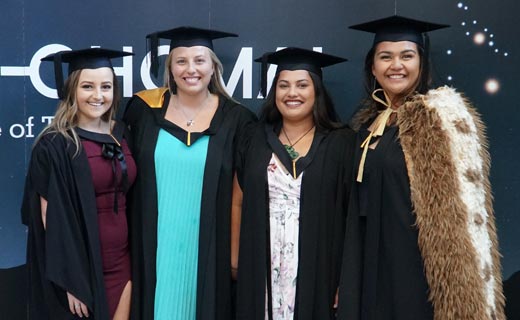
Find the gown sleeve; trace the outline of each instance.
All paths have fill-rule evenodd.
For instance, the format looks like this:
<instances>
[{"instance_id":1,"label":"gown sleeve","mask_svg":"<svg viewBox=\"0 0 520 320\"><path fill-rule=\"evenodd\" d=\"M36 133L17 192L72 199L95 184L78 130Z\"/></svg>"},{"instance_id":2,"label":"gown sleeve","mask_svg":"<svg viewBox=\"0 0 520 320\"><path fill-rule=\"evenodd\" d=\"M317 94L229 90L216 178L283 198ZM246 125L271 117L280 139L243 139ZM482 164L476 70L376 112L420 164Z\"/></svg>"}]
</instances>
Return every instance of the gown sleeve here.
<instances>
[{"instance_id":1,"label":"gown sleeve","mask_svg":"<svg viewBox=\"0 0 520 320\"><path fill-rule=\"evenodd\" d=\"M239 184L243 189L244 170L245 166L246 156L249 151L251 139L253 139L254 134L258 132L259 124L257 123L253 123L248 126L248 129L243 132L240 137L236 147L235 158L234 156L235 162L235 170L237 174Z\"/></svg>"},{"instance_id":2,"label":"gown sleeve","mask_svg":"<svg viewBox=\"0 0 520 320\"><path fill-rule=\"evenodd\" d=\"M31 288L29 307L29 313L46 313L57 318L63 315L70 315L65 292L71 293L93 310L93 289L91 283L90 262L89 255L90 249L87 241L86 229L82 216L86 212L81 204L75 183L77 176L73 171L67 148L69 142L64 138L57 135L47 135L42 137L33 150L26 180L22 208L22 220L28 227L27 259ZM40 196L47 200L46 229L44 229L41 214ZM90 171L78 174L85 177L79 179L90 183Z\"/></svg>"},{"instance_id":3,"label":"gown sleeve","mask_svg":"<svg viewBox=\"0 0 520 320\"><path fill-rule=\"evenodd\" d=\"M22 223L28 226L31 210L30 205L31 201L31 196L38 196L38 204L40 195L47 200L48 194L49 166L49 159L42 142L40 142L33 147L28 172L26 177L23 200L22 207Z\"/></svg>"}]
</instances>

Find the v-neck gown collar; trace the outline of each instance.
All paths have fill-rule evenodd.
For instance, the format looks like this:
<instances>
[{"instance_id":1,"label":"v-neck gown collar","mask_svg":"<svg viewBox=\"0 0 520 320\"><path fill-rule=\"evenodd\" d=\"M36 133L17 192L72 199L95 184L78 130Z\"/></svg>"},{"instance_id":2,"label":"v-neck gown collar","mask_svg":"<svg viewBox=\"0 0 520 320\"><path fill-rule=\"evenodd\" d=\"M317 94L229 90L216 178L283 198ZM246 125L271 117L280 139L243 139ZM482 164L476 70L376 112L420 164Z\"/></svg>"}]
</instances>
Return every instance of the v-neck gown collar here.
<instances>
[{"instance_id":1,"label":"v-neck gown collar","mask_svg":"<svg viewBox=\"0 0 520 320\"><path fill-rule=\"evenodd\" d=\"M222 111L225 100L220 97L219 98L218 106L208 128L201 132L189 132L190 136L190 144L188 144L188 132L174 123L166 119L165 118L166 112L168 108L168 104L170 100L170 93L166 92L162 108L152 109L156 123L160 127L187 145L192 145L198 139L203 136L207 135L211 136L216 134L224 119L223 111Z\"/></svg>"}]
</instances>

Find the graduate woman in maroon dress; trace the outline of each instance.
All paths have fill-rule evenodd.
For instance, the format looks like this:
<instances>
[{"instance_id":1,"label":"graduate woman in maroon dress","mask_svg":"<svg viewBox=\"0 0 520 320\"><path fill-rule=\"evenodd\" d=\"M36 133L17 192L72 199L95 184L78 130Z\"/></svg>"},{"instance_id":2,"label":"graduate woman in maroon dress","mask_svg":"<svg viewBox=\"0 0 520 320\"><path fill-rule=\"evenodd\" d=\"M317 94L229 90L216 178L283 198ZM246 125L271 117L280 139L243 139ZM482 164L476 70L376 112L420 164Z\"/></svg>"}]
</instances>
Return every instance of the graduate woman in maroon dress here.
<instances>
[{"instance_id":1,"label":"graduate woman in maroon dress","mask_svg":"<svg viewBox=\"0 0 520 320\"><path fill-rule=\"evenodd\" d=\"M128 319L130 307L131 277L126 210L126 193L135 179L136 167L124 136L124 126L113 120L119 101L117 81L110 59L132 54L123 52L95 48L82 50L61 52L45 57L42 61L54 61L58 94L61 100L52 123L38 136L33 150L26 181L22 215L23 221L28 227L27 263L29 272L29 296L28 307L29 319L73 319L86 317L96 319ZM68 78L63 83L62 62L69 63Z\"/></svg>"}]
</instances>

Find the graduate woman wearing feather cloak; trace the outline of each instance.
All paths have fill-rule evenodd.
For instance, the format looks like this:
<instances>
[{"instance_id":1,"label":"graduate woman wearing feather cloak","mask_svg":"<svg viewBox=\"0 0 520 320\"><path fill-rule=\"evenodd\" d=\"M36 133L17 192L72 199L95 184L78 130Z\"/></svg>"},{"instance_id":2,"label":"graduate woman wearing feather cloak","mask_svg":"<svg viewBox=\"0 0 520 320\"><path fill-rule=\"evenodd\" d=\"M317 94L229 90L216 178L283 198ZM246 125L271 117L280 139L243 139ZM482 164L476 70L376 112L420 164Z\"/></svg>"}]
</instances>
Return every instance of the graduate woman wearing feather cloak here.
<instances>
[{"instance_id":1,"label":"graduate woman wearing feather cloak","mask_svg":"<svg viewBox=\"0 0 520 320\"><path fill-rule=\"evenodd\" d=\"M339 319L392 319L481 320L504 319L501 273L490 186L488 177L490 164L483 124L477 112L461 94L448 86L429 91L430 82L428 42L423 33L448 26L396 16L356 25L350 28L375 33L374 43L365 60L366 83L369 96L365 105L353 118L353 126L358 129L356 158L357 176L352 190L348 216L339 304Z\"/></svg>"},{"instance_id":2,"label":"graduate woman wearing feather cloak","mask_svg":"<svg viewBox=\"0 0 520 320\"><path fill-rule=\"evenodd\" d=\"M133 54L105 49L94 48L74 51L64 51L45 57L43 61L54 61L58 94L61 100L53 120L37 138L32 154L26 181L22 212L23 223L28 226L27 261L29 276L29 290L28 319L52 320L88 318L93 319L129 319L131 290L131 272L126 209L126 193L135 179L136 167L124 136L124 125L113 120L119 101L117 81L110 59ZM62 63L69 63L68 79L63 84Z\"/></svg>"},{"instance_id":3,"label":"graduate woman wearing feather cloak","mask_svg":"<svg viewBox=\"0 0 520 320\"><path fill-rule=\"evenodd\" d=\"M342 126L323 83L322 68L346 61L342 58L299 48L287 48L267 54L260 61L278 65L272 88L262 108L259 124L251 133L245 148L241 151L239 177L243 198L242 202L237 290L237 320L293 320L332 319L335 313L335 300L338 287L346 214L345 202L351 180L354 139L354 131ZM267 68L261 73L266 76Z\"/></svg>"}]
</instances>

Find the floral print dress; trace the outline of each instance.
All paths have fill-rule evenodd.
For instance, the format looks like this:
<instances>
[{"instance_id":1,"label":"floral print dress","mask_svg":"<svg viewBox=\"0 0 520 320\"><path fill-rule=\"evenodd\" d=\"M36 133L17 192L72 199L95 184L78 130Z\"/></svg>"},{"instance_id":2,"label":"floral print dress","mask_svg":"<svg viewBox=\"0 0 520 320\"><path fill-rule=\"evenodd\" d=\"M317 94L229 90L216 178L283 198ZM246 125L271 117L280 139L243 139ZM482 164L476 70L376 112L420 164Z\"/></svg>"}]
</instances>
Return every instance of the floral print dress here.
<instances>
[{"instance_id":1,"label":"floral print dress","mask_svg":"<svg viewBox=\"0 0 520 320\"><path fill-rule=\"evenodd\" d=\"M298 265L299 213L301 184L303 173L295 179L281 164L274 153L267 168L269 195L270 246L271 256L271 281L273 320L292 320L294 315ZM268 319L268 310L266 297L266 319Z\"/></svg>"}]
</instances>

